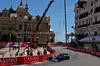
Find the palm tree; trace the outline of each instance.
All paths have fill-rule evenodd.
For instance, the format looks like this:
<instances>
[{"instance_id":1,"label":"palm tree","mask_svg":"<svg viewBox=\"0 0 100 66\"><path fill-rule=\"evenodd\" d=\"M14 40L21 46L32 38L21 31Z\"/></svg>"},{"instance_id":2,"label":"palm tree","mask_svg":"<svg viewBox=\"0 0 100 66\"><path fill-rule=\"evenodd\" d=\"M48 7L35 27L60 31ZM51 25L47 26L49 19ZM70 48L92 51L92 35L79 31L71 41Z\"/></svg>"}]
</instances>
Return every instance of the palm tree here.
<instances>
[{"instance_id":1,"label":"palm tree","mask_svg":"<svg viewBox=\"0 0 100 66\"><path fill-rule=\"evenodd\" d=\"M69 44L69 34L67 34L67 40Z\"/></svg>"},{"instance_id":2,"label":"palm tree","mask_svg":"<svg viewBox=\"0 0 100 66\"><path fill-rule=\"evenodd\" d=\"M11 36L11 41L14 41L12 42L16 41L16 38L18 30L15 26L11 25L7 25L3 26L4 33L3 31L2 34L4 37L5 35L4 39L1 40L7 41L7 37L9 40L10 34ZM3 38L3 37L2 36L2 38Z\"/></svg>"},{"instance_id":3,"label":"palm tree","mask_svg":"<svg viewBox=\"0 0 100 66\"><path fill-rule=\"evenodd\" d=\"M72 33L68 34L68 36L71 36L71 41L74 35L75 37L74 33L70 32Z\"/></svg>"},{"instance_id":4,"label":"palm tree","mask_svg":"<svg viewBox=\"0 0 100 66\"><path fill-rule=\"evenodd\" d=\"M72 33L70 34L71 38L72 39L74 35L74 33Z\"/></svg>"}]
</instances>

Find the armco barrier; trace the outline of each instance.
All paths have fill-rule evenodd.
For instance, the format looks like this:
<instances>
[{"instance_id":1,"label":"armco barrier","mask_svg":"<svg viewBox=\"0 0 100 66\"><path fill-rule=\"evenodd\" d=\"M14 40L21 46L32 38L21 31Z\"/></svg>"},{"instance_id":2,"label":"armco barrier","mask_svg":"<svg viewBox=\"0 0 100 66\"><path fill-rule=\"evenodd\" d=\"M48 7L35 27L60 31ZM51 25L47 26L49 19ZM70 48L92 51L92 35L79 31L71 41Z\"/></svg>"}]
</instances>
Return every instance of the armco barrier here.
<instances>
[{"instance_id":1,"label":"armco barrier","mask_svg":"<svg viewBox=\"0 0 100 66\"><path fill-rule=\"evenodd\" d=\"M98 52L90 50L82 49L70 47L67 48L75 51L77 51L87 53L98 56L100 56L100 52Z\"/></svg>"},{"instance_id":2,"label":"armco barrier","mask_svg":"<svg viewBox=\"0 0 100 66\"><path fill-rule=\"evenodd\" d=\"M51 57L55 57L56 56L56 52L55 52L51 54L42 55L36 56L27 56L13 57L6 57L0 58L0 66L14 65L25 64L25 65L29 65L34 64L40 62L46 62L48 57L53 56Z\"/></svg>"},{"instance_id":3,"label":"armco barrier","mask_svg":"<svg viewBox=\"0 0 100 66\"><path fill-rule=\"evenodd\" d=\"M90 50L86 50L86 54L87 53L91 54L91 51Z\"/></svg>"},{"instance_id":4,"label":"armco barrier","mask_svg":"<svg viewBox=\"0 0 100 66\"><path fill-rule=\"evenodd\" d=\"M98 56L100 56L100 52L98 52L94 53Z\"/></svg>"},{"instance_id":5,"label":"armco barrier","mask_svg":"<svg viewBox=\"0 0 100 66\"><path fill-rule=\"evenodd\" d=\"M94 55L96 55L96 52L91 50L91 54Z\"/></svg>"}]
</instances>

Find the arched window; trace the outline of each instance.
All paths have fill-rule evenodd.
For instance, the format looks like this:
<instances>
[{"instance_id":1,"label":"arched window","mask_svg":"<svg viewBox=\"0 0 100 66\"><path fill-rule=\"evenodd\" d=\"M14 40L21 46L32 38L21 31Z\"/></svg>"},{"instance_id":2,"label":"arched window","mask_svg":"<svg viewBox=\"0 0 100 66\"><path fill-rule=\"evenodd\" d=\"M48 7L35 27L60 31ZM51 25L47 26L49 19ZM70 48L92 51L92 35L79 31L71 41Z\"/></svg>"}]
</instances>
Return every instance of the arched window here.
<instances>
[{"instance_id":1,"label":"arched window","mask_svg":"<svg viewBox=\"0 0 100 66\"><path fill-rule=\"evenodd\" d=\"M20 14L19 17L22 17L22 14Z\"/></svg>"},{"instance_id":2,"label":"arched window","mask_svg":"<svg viewBox=\"0 0 100 66\"><path fill-rule=\"evenodd\" d=\"M7 13L4 13L4 17L7 17Z\"/></svg>"},{"instance_id":3,"label":"arched window","mask_svg":"<svg viewBox=\"0 0 100 66\"><path fill-rule=\"evenodd\" d=\"M98 35L97 34L97 32L94 32L94 36Z\"/></svg>"},{"instance_id":4,"label":"arched window","mask_svg":"<svg viewBox=\"0 0 100 66\"><path fill-rule=\"evenodd\" d=\"M93 1L91 1L91 6L93 6Z\"/></svg>"},{"instance_id":5,"label":"arched window","mask_svg":"<svg viewBox=\"0 0 100 66\"><path fill-rule=\"evenodd\" d=\"M39 21L39 18L37 18L37 21Z\"/></svg>"},{"instance_id":6,"label":"arched window","mask_svg":"<svg viewBox=\"0 0 100 66\"><path fill-rule=\"evenodd\" d=\"M32 18L30 17L28 19L30 22Z\"/></svg>"}]
</instances>

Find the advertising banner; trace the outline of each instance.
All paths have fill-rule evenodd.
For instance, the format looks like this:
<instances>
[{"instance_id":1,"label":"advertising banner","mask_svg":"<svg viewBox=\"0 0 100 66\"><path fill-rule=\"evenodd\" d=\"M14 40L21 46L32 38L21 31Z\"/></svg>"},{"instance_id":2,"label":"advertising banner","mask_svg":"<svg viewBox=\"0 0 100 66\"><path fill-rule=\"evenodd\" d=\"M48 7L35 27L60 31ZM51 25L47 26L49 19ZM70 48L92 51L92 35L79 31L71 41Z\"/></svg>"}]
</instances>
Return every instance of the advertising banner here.
<instances>
[{"instance_id":1,"label":"advertising banner","mask_svg":"<svg viewBox=\"0 0 100 66\"><path fill-rule=\"evenodd\" d=\"M25 65L29 65L34 64L40 62L47 62L47 58L51 57L49 56L55 57L56 56L56 52L55 52L51 54L42 55L32 56L27 56L13 57L7 57L3 58L5 57L1 58L0 59L0 66L14 65L25 64Z\"/></svg>"}]
</instances>

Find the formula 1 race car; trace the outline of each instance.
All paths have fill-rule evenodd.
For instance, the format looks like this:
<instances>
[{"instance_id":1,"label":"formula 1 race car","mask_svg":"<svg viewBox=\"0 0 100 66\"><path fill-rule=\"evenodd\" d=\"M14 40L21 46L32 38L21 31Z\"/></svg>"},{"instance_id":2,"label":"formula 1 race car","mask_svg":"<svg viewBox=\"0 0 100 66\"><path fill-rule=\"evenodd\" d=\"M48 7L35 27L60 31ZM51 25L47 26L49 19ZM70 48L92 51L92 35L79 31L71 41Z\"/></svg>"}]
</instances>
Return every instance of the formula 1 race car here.
<instances>
[{"instance_id":1,"label":"formula 1 race car","mask_svg":"<svg viewBox=\"0 0 100 66\"><path fill-rule=\"evenodd\" d=\"M69 60L70 58L70 56L66 53L62 53L58 55L53 58L51 55L48 59L50 61L59 61L57 62L64 60Z\"/></svg>"}]
</instances>

